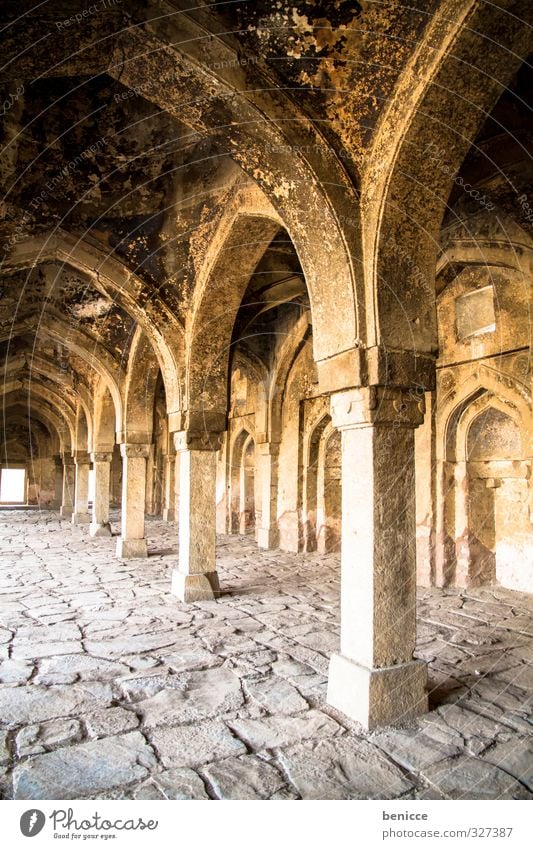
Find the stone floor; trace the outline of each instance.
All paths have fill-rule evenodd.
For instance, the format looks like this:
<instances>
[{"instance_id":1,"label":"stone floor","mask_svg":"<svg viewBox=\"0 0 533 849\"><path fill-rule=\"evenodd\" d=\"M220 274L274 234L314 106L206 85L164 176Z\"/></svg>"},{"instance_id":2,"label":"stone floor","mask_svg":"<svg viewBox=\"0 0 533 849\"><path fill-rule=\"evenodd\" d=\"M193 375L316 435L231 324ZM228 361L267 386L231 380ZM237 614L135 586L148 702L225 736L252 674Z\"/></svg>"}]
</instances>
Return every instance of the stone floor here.
<instances>
[{"instance_id":1,"label":"stone floor","mask_svg":"<svg viewBox=\"0 0 533 849\"><path fill-rule=\"evenodd\" d=\"M420 590L418 656L430 662L431 711L412 727L369 734L324 704L329 653L338 649L339 574L337 557L259 551L249 539L220 537L217 561L224 594L218 601L185 606L169 594L170 574L176 555L172 525L149 519L150 558L122 563L114 558L114 539L89 540L87 527L75 528L50 512L0 512L0 780L3 798L30 799L110 798L145 799L202 799L531 798L533 794L533 755L531 715L533 644L533 597L498 589L463 591Z\"/></svg>"}]
</instances>

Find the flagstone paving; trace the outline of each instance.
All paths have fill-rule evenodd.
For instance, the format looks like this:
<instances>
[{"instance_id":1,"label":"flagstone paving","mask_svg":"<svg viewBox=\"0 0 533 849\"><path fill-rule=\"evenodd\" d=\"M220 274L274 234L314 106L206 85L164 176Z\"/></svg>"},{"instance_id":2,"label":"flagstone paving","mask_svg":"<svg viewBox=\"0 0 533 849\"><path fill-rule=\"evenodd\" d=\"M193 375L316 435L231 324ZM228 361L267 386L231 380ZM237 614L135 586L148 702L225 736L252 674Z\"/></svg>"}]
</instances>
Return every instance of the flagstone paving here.
<instances>
[{"instance_id":1,"label":"flagstone paving","mask_svg":"<svg viewBox=\"0 0 533 849\"><path fill-rule=\"evenodd\" d=\"M533 597L493 587L467 591L419 589L417 656L429 662L430 712L408 726L368 733L325 704L328 660L339 644L339 557L259 550L250 537L219 537L217 562L223 593L217 601L184 605L169 593L171 572L176 560L176 528L159 520L146 520L150 555L146 560L117 561L112 538L90 539L87 527L73 526L50 511L0 511L0 788L3 798L28 799L294 799L533 798L532 696L533 692Z\"/></svg>"}]
</instances>

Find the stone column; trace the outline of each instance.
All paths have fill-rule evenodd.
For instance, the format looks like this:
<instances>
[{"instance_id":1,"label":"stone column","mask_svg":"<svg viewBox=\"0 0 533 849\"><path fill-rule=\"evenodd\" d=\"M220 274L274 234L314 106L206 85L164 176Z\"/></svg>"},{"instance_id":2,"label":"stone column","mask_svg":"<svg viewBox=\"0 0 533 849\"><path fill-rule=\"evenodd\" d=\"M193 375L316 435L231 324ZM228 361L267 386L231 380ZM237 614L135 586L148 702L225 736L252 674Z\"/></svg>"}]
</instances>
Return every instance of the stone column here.
<instances>
[{"instance_id":1,"label":"stone column","mask_svg":"<svg viewBox=\"0 0 533 849\"><path fill-rule=\"evenodd\" d=\"M62 498L60 513L61 517L66 518L71 518L73 509L75 486L75 471L74 458L65 452L62 457L63 465Z\"/></svg>"},{"instance_id":2,"label":"stone column","mask_svg":"<svg viewBox=\"0 0 533 849\"><path fill-rule=\"evenodd\" d=\"M94 470L94 498L92 508L92 513L91 522L89 530L91 537L107 537L111 536L111 527L109 521L110 487L110 470L112 458L112 452L96 452L91 454Z\"/></svg>"},{"instance_id":3,"label":"stone column","mask_svg":"<svg viewBox=\"0 0 533 849\"><path fill-rule=\"evenodd\" d=\"M277 522L278 475L279 443L266 442L256 445L257 465L259 480L261 511L261 522L256 534L258 546L265 549L275 548L279 546L279 532Z\"/></svg>"},{"instance_id":4,"label":"stone column","mask_svg":"<svg viewBox=\"0 0 533 849\"><path fill-rule=\"evenodd\" d=\"M63 464L61 455L54 455L53 459L55 464L54 491L55 489L54 501L53 505L55 509L60 509L62 504L63 478Z\"/></svg>"},{"instance_id":5,"label":"stone column","mask_svg":"<svg viewBox=\"0 0 533 849\"><path fill-rule=\"evenodd\" d=\"M331 657L328 687L328 702L369 729L406 720L427 710L425 663L414 660L416 599L415 490L414 428L423 421L424 398L397 388L372 386L350 390L332 395L331 412L333 424L342 432L342 538L341 571L341 653Z\"/></svg>"},{"instance_id":6,"label":"stone column","mask_svg":"<svg viewBox=\"0 0 533 849\"><path fill-rule=\"evenodd\" d=\"M455 555L456 569L454 586L459 587L468 587L471 568L470 533L469 508L469 475L466 461L455 463L454 474L455 487L454 485L455 507L454 523L455 535Z\"/></svg>"},{"instance_id":7,"label":"stone column","mask_svg":"<svg viewBox=\"0 0 533 849\"><path fill-rule=\"evenodd\" d=\"M203 434L199 436L183 431L174 434L175 446L178 453L179 477L179 553L178 568L173 571L171 591L183 601L190 602L214 598L219 589L219 585L215 562L216 516L216 451L220 448L221 434Z\"/></svg>"},{"instance_id":8,"label":"stone column","mask_svg":"<svg viewBox=\"0 0 533 849\"><path fill-rule=\"evenodd\" d=\"M147 547L145 535L146 464L150 449L150 444L123 443L120 447L122 458L122 468L121 536L117 542L116 554L121 559L147 557Z\"/></svg>"},{"instance_id":9,"label":"stone column","mask_svg":"<svg viewBox=\"0 0 533 849\"><path fill-rule=\"evenodd\" d=\"M175 491L176 487L175 474L175 454L169 452L165 457L164 498L163 519L170 522L174 521L176 517L175 508Z\"/></svg>"},{"instance_id":10,"label":"stone column","mask_svg":"<svg viewBox=\"0 0 533 849\"><path fill-rule=\"evenodd\" d=\"M86 452L78 450L75 454L75 464L76 468L75 481L75 493L74 508L71 521L76 525L90 523L90 517L88 507L89 483L90 455Z\"/></svg>"}]
</instances>

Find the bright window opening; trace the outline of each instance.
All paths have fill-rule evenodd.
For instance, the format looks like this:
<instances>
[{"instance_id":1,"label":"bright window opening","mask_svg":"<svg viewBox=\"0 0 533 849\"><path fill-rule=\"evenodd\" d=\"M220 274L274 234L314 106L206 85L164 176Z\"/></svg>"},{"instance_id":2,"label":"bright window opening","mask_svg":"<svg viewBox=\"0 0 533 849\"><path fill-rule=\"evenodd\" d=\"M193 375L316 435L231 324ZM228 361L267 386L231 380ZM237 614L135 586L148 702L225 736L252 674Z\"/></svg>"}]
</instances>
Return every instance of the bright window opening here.
<instances>
[{"instance_id":1,"label":"bright window opening","mask_svg":"<svg viewBox=\"0 0 533 849\"><path fill-rule=\"evenodd\" d=\"M0 502L10 504L25 503L26 499L26 469L1 469L0 474Z\"/></svg>"}]
</instances>

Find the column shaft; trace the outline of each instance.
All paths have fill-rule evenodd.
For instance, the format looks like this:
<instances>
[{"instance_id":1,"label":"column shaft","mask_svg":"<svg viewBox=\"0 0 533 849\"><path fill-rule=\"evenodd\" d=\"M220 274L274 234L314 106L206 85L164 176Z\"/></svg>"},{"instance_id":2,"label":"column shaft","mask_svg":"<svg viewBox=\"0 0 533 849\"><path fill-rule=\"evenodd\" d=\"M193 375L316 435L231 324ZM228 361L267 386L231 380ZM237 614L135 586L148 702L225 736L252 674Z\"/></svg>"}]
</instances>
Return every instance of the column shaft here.
<instances>
[{"instance_id":1,"label":"column shaft","mask_svg":"<svg viewBox=\"0 0 533 849\"><path fill-rule=\"evenodd\" d=\"M422 419L423 404L399 390L371 388L344 392L332 398L332 420L342 433L342 543L341 566L341 654L332 656L328 689L328 702L368 728L404 721L427 709L425 664L413 660L416 630L416 581L414 428Z\"/></svg>"},{"instance_id":2,"label":"column shaft","mask_svg":"<svg viewBox=\"0 0 533 849\"><path fill-rule=\"evenodd\" d=\"M60 511L61 518L71 518L74 502L75 482L75 466L72 456L64 454L63 459L62 501Z\"/></svg>"},{"instance_id":3,"label":"column shaft","mask_svg":"<svg viewBox=\"0 0 533 849\"><path fill-rule=\"evenodd\" d=\"M90 457L87 452L77 451L75 457L75 466L76 470L75 479L75 495L74 510L72 516L72 524L87 524L91 521L88 509L89 483Z\"/></svg>"},{"instance_id":4,"label":"column shaft","mask_svg":"<svg viewBox=\"0 0 533 849\"><path fill-rule=\"evenodd\" d=\"M164 498L163 519L166 521L174 521L176 516L175 507L175 491L176 487L175 476L175 454L168 453L165 458L165 472L164 487L165 485Z\"/></svg>"},{"instance_id":5,"label":"column shaft","mask_svg":"<svg viewBox=\"0 0 533 849\"><path fill-rule=\"evenodd\" d=\"M183 601L189 602L205 599L212 599L219 589L215 560L216 520L216 454L220 441L217 435L204 440L196 439L185 432L175 433L175 443L179 458L179 553L178 568L173 571L172 592Z\"/></svg>"},{"instance_id":6,"label":"column shaft","mask_svg":"<svg viewBox=\"0 0 533 849\"><path fill-rule=\"evenodd\" d=\"M265 549L277 548L279 544L279 532L277 522L278 476L279 443L259 443L257 447L257 458L259 479L261 511L260 526L256 533L258 546Z\"/></svg>"},{"instance_id":7,"label":"column shaft","mask_svg":"<svg viewBox=\"0 0 533 849\"><path fill-rule=\"evenodd\" d=\"M147 556L147 547L145 535L146 465L147 458L150 450L150 445L144 444L124 444L121 447L123 469L122 482L121 535L117 543L116 553L119 558L138 558Z\"/></svg>"},{"instance_id":8,"label":"column shaft","mask_svg":"<svg viewBox=\"0 0 533 849\"><path fill-rule=\"evenodd\" d=\"M110 471L112 456L112 452L94 452L92 457L94 472L94 497L92 507L92 514L90 528L90 533L91 537L111 536L111 527L109 521L110 483Z\"/></svg>"}]
</instances>

